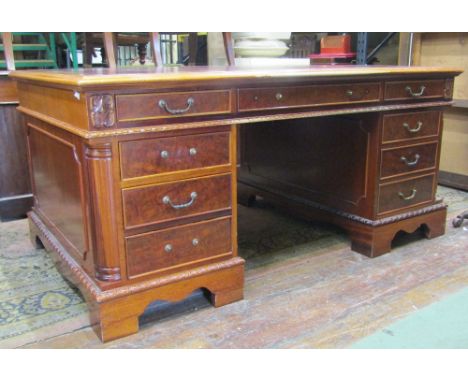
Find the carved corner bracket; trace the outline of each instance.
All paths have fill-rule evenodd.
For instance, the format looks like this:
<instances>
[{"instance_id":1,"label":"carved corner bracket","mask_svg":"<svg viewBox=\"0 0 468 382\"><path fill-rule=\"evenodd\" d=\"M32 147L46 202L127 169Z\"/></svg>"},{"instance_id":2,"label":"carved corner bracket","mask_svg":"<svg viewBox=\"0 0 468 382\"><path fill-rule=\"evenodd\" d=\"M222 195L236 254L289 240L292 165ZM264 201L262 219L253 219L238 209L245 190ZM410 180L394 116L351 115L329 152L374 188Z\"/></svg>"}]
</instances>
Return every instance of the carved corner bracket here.
<instances>
[{"instance_id":1,"label":"carved corner bracket","mask_svg":"<svg viewBox=\"0 0 468 382\"><path fill-rule=\"evenodd\" d=\"M109 128L114 127L116 122L115 111L115 104L113 95L94 95L89 97L89 111L91 123L93 127L98 129L105 128Z\"/></svg>"}]
</instances>

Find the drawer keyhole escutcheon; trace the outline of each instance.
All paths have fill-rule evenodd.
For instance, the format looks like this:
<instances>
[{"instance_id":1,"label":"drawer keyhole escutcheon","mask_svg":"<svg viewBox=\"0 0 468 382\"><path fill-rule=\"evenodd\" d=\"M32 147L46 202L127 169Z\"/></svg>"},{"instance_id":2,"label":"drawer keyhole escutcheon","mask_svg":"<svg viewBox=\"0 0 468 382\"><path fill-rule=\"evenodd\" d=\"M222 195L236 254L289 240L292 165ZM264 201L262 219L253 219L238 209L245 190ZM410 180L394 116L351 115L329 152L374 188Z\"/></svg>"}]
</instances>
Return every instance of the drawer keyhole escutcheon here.
<instances>
[{"instance_id":1,"label":"drawer keyhole escutcheon","mask_svg":"<svg viewBox=\"0 0 468 382\"><path fill-rule=\"evenodd\" d=\"M403 123L403 127L409 132L412 133L416 133L420 131L422 127L423 123L420 121L418 121L415 128L410 128L410 127L408 123Z\"/></svg>"},{"instance_id":2,"label":"drawer keyhole escutcheon","mask_svg":"<svg viewBox=\"0 0 468 382\"><path fill-rule=\"evenodd\" d=\"M175 204L173 203L168 195L164 196L162 200L163 203L170 206L175 209L179 209L186 208L192 205L195 201L198 195L196 192L192 192L190 195L190 201L180 204Z\"/></svg>"},{"instance_id":3,"label":"drawer keyhole escutcheon","mask_svg":"<svg viewBox=\"0 0 468 382\"><path fill-rule=\"evenodd\" d=\"M277 101L281 101L283 98L283 97L282 93L278 93L280 92L276 93L275 97Z\"/></svg>"},{"instance_id":4,"label":"drawer keyhole escutcheon","mask_svg":"<svg viewBox=\"0 0 468 382\"><path fill-rule=\"evenodd\" d=\"M414 156L414 160L413 161L409 161L405 156L401 156L400 160L406 164L407 166L412 167L410 166L415 166L418 162L420 158L420 156L419 154L415 154Z\"/></svg>"},{"instance_id":5,"label":"drawer keyhole escutcheon","mask_svg":"<svg viewBox=\"0 0 468 382\"><path fill-rule=\"evenodd\" d=\"M161 108L167 112L174 115L181 114L188 112L191 108L194 105L195 101L192 97L189 97L186 102L186 106L185 108L177 109L173 109L168 106L167 102L163 99L159 100L158 106Z\"/></svg>"},{"instance_id":6,"label":"drawer keyhole escutcheon","mask_svg":"<svg viewBox=\"0 0 468 382\"><path fill-rule=\"evenodd\" d=\"M194 156L198 153L197 152L196 148L193 147L189 149L189 154L190 156Z\"/></svg>"},{"instance_id":7,"label":"drawer keyhole escutcheon","mask_svg":"<svg viewBox=\"0 0 468 382\"><path fill-rule=\"evenodd\" d=\"M406 86L405 89L410 96L415 97L419 97L423 95L426 89L427 88L423 85L421 85L420 88L419 92L413 92L411 87L410 86Z\"/></svg>"},{"instance_id":8,"label":"drawer keyhole escutcheon","mask_svg":"<svg viewBox=\"0 0 468 382\"><path fill-rule=\"evenodd\" d=\"M164 150L160 153L161 158L166 159L170 156L169 155L168 151Z\"/></svg>"},{"instance_id":9,"label":"drawer keyhole escutcheon","mask_svg":"<svg viewBox=\"0 0 468 382\"><path fill-rule=\"evenodd\" d=\"M169 253L172 252L173 247L172 246L171 244L166 244L164 248L165 252Z\"/></svg>"},{"instance_id":10,"label":"drawer keyhole escutcheon","mask_svg":"<svg viewBox=\"0 0 468 382\"><path fill-rule=\"evenodd\" d=\"M192 245L194 246L198 246L199 243L199 239L198 238L194 238L192 241Z\"/></svg>"},{"instance_id":11,"label":"drawer keyhole escutcheon","mask_svg":"<svg viewBox=\"0 0 468 382\"><path fill-rule=\"evenodd\" d=\"M401 192L398 193L398 196L403 200L407 201L412 199L416 196L417 190L418 189L412 189L411 194L407 196L406 196Z\"/></svg>"}]
</instances>

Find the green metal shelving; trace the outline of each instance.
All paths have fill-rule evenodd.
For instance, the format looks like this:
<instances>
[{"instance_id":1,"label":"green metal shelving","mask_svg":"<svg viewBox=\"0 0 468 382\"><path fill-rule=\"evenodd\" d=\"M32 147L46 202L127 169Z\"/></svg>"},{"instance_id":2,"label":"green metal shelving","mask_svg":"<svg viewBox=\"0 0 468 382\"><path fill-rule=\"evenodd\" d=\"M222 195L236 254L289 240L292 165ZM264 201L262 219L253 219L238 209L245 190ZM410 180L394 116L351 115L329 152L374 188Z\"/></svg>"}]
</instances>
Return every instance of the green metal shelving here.
<instances>
[{"instance_id":1,"label":"green metal shelving","mask_svg":"<svg viewBox=\"0 0 468 382\"><path fill-rule=\"evenodd\" d=\"M13 32L12 35L18 38L18 36L32 38L36 38L36 42L20 43L13 43L12 46L13 52L37 52L38 58L32 59L15 59L14 61L16 69L27 68L58 68L57 59L57 55L56 34L53 32ZM60 32L60 36L72 57L72 64L74 69L78 69L77 54L77 43L76 32ZM0 60L0 69L6 69L6 60ZM4 52L4 45L0 43L0 52Z\"/></svg>"}]
</instances>

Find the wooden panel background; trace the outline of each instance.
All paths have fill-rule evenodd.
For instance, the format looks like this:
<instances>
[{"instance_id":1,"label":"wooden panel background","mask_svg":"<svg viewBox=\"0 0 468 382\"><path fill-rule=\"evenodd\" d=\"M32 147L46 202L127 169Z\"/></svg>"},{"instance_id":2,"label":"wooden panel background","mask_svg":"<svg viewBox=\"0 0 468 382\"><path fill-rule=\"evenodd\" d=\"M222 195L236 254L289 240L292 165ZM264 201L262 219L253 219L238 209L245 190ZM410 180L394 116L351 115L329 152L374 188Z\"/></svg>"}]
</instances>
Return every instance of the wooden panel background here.
<instances>
[{"instance_id":1,"label":"wooden panel background","mask_svg":"<svg viewBox=\"0 0 468 382\"><path fill-rule=\"evenodd\" d=\"M456 78L454 88L453 99L468 99L468 33L421 33L420 62L420 66L449 66L464 67L466 71Z\"/></svg>"},{"instance_id":2,"label":"wooden panel background","mask_svg":"<svg viewBox=\"0 0 468 382\"><path fill-rule=\"evenodd\" d=\"M468 100L468 33L423 33L419 36L420 44L415 53L419 57L416 62L421 65L450 66L464 67L466 71L456 78L454 85L454 90L453 99ZM450 108L444 115L444 128L441 151L440 170L444 172L468 176L468 109L464 108ZM468 181L465 186L468 188Z\"/></svg>"}]
</instances>

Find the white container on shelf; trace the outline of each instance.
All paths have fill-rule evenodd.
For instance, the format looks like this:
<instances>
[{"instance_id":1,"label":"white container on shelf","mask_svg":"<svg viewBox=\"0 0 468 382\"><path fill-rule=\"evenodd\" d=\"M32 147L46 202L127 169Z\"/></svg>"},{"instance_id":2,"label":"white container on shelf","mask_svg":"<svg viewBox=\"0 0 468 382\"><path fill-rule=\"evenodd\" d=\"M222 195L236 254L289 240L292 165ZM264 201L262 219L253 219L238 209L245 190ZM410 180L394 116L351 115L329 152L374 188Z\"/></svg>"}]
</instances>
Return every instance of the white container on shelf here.
<instances>
[{"instance_id":1,"label":"white container on shelf","mask_svg":"<svg viewBox=\"0 0 468 382\"><path fill-rule=\"evenodd\" d=\"M237 57L281 57L289 50L287 43L290 39L291 32L234 32L232 35L234 42L234 50Z\"/></svg>"},{"instance_id":2,"label":"white container on shelf","mask_svg":"<svg viewBox=\"0 0 468 382\"><path fill-rule=\"evenodd\" d=\"M281 40L289 40L291 36L291 32L233 32L231 37L235 40L247 39L252 40L268 39Z\"/></svg>"}]
</instances>

